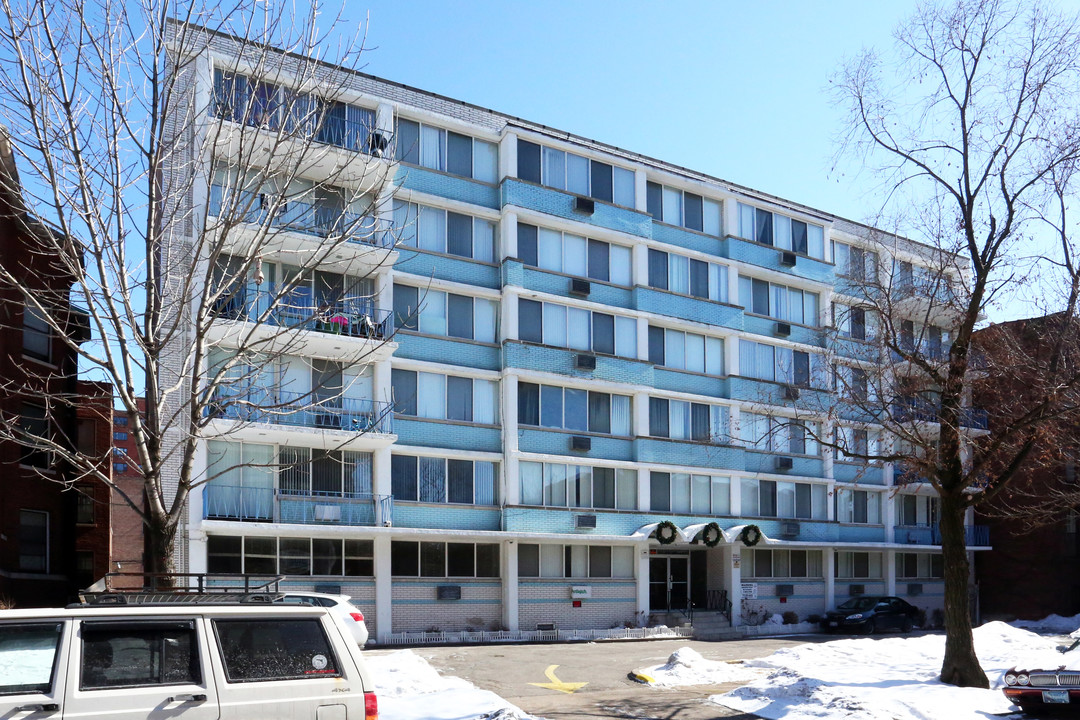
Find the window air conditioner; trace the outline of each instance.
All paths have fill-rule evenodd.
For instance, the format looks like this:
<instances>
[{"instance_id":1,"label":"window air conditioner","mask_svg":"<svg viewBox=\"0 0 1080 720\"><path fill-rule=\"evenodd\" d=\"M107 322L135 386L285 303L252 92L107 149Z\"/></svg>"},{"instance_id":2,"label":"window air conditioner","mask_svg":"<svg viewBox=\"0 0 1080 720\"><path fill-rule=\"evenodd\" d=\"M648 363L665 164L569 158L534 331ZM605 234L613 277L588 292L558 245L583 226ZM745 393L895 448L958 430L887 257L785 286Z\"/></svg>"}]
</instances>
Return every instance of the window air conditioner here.
<instances>
[{"instance_id":1,"label":"window air conditioner","mask_svg":"<svg viewBox=\"0 0 1080 720\"><path fill-rule=\"evenodd\" d=\"M794 595L794 584L778 584L775 588L775 594L779 597L790 597Z\"/></svg>"},{"instance_id":2,"label":"window air conditioner","mask_svg":"<svg viewBox=\"0 0 1080 720\"><path fill-rule=\"evenodd\" d=\"M314 505L314 517L315 521L326 522L339 522L341 519L341 507L336 505Z\"/></svg>"},{"instance_id":3,"label":"window air conditioner","mask_svg":"<svg viewBox=\"0 0 1080 720\"><path fill-rule=\"evenodd\" d=\"M597 516L593 514L584 514L575 516L575 528L580 529L595 529L597 526Z\"/></svg>"},{"instance_id":4,"label":"window air conditioner","mask_svg":"<svg viewBox=\"0 0 1080 720\"><path fill-rule=\"evenodd\" d=\"M849 587L849 596L865 595L865 585L861 584L850 584Z\"/></svg>"},{"instance_id":5,"label":"window air conditioner","mask_svg":"<svg viewBox=\"0 0 1080 720\"><path fill-rule=\"evenodd\" d=\"M576 357L575 366L577 369L590 370L595 370L596 366L596 358L594 355L584 354L577 354Z\"/></svg>"},{"instance_id":6,"label":"window air conditioner","mask_svg":"<svg viewBox=\"0 0 1080 720\"><path fill-rule=\"evenodd\" d=\"M798 400L800 397L800 388L792 385L784 385L783 398L787 400Z\"/></svg>"},{"instance_id":7,"label":"window air conditioner","mask_svg":"<svg viewBox=\"0 0 1080 720\"><path fill-rule=\"evenodd\" d=\"M907 583L907 594L910 596L920 596L923 592L923 583Z\"/></svg>"},{"instance_id":8,"label":"window air conditioner","mask_svg":"<svg viewBox=\"0 0 1080 720\"><path fill-rule=\"evenodd\" d=\"M782 252L781 255L780 264L784 266L792 267L796 266L797 261L797 257L795 253L791 252Z\"/></svg>"},{"instance_id":9,"label":"window air conditioner","mask_svg":"<svg viewBox=\"0 0 1080 720\"><path fill-rule=\"evenodd\" d=\"M587 451L591 450L591 438L586 436L581 436L575 435L571 437L571 449L575 451Z\"/></svg>"},{"instance_id":10,"label":"window air conditioner","mask_svg":"<svg viewBox=\"0 0 1080 720\"><path fill-rule=\"evenodd\" d=\"M573 210L577 212L588 214L592 214L595 210L595 203L593 199L579 196L575 196L573 204Z\"/></svg>"},{"instance_id":11,"label":"window air conditioner","mask_svg":"<svg viewBox=\"0 0 1080 720\"><path fill-rule=\"evenodd\" d=\"M793 458L789 457L777 457L775 460L775 469L779 471L785 471L793 469Z\"/></svg>"},{"instance_id":12,"label":"window air conditioner","mask_svg":"<svg viewBox=\"0 0 1080 720\"><path fill-rule=\"evenodd\" d=\"M591 291L591 283L587 280L576 278L570 279L570 294L580 296L588 296Z\"/></svg>"},{"instance_id":13,"label":"window air conditioner","mask_svg":"<svg viewBox=\"0 0 1080 720\"><path fill-rule=\"evenodd\" d=\"M791 324L787 322L777 322L775 329L775 335L781 337L788 337L791 333Z\"/></svg>"}]
</instances>

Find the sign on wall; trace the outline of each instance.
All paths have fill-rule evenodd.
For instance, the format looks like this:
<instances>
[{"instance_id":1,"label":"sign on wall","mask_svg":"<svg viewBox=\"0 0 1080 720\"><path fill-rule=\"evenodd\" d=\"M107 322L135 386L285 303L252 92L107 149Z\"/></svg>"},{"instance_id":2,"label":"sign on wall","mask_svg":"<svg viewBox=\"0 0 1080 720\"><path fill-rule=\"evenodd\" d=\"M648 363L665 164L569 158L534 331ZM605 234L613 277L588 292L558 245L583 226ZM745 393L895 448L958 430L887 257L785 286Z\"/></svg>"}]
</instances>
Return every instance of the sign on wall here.
<instances>
[{"instance_id":1,"label":"sign on wall","mask_svg":"<svg viewBox=\"0 0 1080 720\"><path fill-rule=\"evenodd\" d=\"M571 586L571 598L576 600L583 599L589 599L592 597L591 592L591 586Z\"/></svg>"},{"instance_id":2,"label":"sign on wall","mask_svg":"<svg viewBox=\"0 0 1080 720\"><path fill-rule=\"evenodd\" d=\"M732 567L735 569L739 569L741 564L741 556L738 554L732 554Z\"/></svg>"},{"instance_id":3,"label":"sign on wall","mask_svg":"<svg viewBox=\"0 0 1080 720\"><path fill-rule=\"evenodd\" d=\"M758 583L741 583L742 593L742 599L756 599L758 596Z\"/></svg>"}]
</instances>

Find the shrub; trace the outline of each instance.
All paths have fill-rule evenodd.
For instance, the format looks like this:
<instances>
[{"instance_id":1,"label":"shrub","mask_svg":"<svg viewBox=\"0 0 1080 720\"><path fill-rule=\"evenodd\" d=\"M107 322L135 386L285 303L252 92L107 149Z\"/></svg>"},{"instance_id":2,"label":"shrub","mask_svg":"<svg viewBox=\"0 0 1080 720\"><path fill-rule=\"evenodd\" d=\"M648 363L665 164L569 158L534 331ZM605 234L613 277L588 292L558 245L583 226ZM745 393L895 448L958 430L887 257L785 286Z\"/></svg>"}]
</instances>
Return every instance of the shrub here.
<instances>
[{"instance_id":1,"label":"shrub","mask_svg":"<svg viewBox=\"0 0 1080 720\"><path fill-rule=\"evenodd\" d=\"M823 620L822 616L817 614L812 614L807 617L807 622L818 624Z\"/></svg>"},{"instance_id":2,"label":"shrub","mask_svg":"<svg viewBox=\"0 0 1080 720\"><path fill-rule=\"evenodd\" d=\"M943 610L939 608L935 608L932 613L931 618L932 627L937 628L943 627L944 623L944 619Z\"/></svg>"},{"instance_id":3,"label":"shrub","mask_svg":"<svg viewBox=\"0 0 1080 720\"><path fill-rule=\"evenodd\" d=\"M794 611L785 611L782 616L783 620L783 624L787 625L791 625L798 624L799 620L798 614Z\"/></svg>"},{"instance_id":4,"label":"shrub","mask_svg":"<svg viewBox=\"0 0 1080 720\"><path fill-rule=\"evenodd\" d=\"M918 608L918 612L915 619L914 624L918 627L925 629L928 628L927 621L927 614L925 608Z\"/></svg>"}]
</instances>

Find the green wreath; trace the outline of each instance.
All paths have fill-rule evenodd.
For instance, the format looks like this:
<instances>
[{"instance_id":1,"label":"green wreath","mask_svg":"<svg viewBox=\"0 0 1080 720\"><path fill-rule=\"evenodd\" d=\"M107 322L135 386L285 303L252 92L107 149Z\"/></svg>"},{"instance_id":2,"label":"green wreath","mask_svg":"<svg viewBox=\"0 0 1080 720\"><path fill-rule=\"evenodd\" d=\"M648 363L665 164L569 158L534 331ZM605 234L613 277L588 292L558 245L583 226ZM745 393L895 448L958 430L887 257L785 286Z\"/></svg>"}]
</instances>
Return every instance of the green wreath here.
<instances>
[{"instance_id":1,"label":"green wreath","mask_svg":"<svg viewBox=\"0 0 1080 720\"><path fill-rule=\"evenodd\" d=\"M762 533L760 529L757 525L751 524L746 526L740 531L739 538L745 546L752 547L758 544L762 537Z\"/></svg>"},{"instance_id":2,"label":"green wreath","mask_svg":"<svg viewBox=\"0 0 1080 720\"><path fill-rule=\"evenodd\" d=\"M700 536L704 544L708 547L716 547L722 538L722 534L719 525L715 522L709 522L702 531Z\"/></svg>"},{"instance_id":3,"label":"green wreath","mask_svg":"<svg viewBox=\"0 0 1080 720\"><path fill-rule=\"evenodd\" d=\"M663 545L667 545L674 542L678 534L678 528L673 522L666 520L659 523L655 531L655 535L658 542Z\"/></svg>"}]
</instances>

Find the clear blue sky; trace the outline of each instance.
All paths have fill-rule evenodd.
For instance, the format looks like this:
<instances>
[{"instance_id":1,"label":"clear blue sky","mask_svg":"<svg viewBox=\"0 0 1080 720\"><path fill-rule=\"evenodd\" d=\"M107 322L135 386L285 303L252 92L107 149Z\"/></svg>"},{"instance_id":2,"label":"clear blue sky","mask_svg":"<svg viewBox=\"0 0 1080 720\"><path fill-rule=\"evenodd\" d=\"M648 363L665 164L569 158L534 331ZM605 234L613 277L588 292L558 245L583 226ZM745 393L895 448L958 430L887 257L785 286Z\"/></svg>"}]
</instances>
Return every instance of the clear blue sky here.
<instances>
[{"instance_id":1,"label":"clear blue sky","mask_svg":"<svg viewBox=\"0 0 1080 720\"><path fill-rule=\"evenodd\" d=\"M885 46L896 23L915 8L911 0L830 0L826 2L697 2L591 1L530 3L484 0L452 3L408 0L350 0L349 18L358 23L369 12L367 72L652 156L856 220L866 219L877 207L877 200L862 191L852 176L830 172L834 136L841 122L828 93L828 80L843 58L867 46Z\"/></svg>"}]
</instances>

